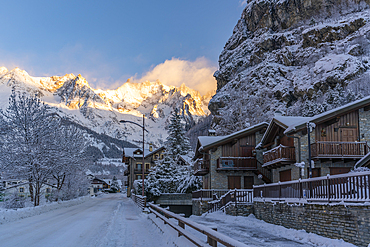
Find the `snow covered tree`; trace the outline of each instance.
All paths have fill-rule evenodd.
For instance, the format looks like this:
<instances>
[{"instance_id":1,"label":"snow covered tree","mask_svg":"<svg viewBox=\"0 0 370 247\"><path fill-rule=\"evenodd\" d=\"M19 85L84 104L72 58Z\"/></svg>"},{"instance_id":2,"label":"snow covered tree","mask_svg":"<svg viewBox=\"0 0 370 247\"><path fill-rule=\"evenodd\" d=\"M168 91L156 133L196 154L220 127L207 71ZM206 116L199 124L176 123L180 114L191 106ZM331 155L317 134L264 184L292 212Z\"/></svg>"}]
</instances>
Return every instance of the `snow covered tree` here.
<instances>
[{"instance_id":1,"label":"snow covered tree","mask_svg":"<svg viewBox=\"0 0 370 247\"><path fill-rule=\"evenodd\" d=\"M54 134L54 144L57 150L53 159L53 164L52 177L56 185L56 190L53 195L53 199L57 201L61 190L62 190L64 184L67 176L72 176L75 174L83 173L86 169L87 165L92 162L89 157L86 153L88 144L83 132L75 126L66 124L62 124Z\"/></svg>"},{"instance_id":2,"label":"snow covered tree","mask_svg":"<svg viewBox=\"0 0 370 247\"><path fill-rule=\"evenodd\" d=\"M48 164L52 163L54 153L55 153L53 142L53 130L57 129L59 125L59 121L49 111L49 109L37 96L29 97L24 93L16 93L14 89L9 99L8 108L4 111L0 110L0 126L2 127L0 131L1 145L0 160L1 168L15 176L27 178L29 181L30 194L35 206L39 205L42 185L46 183L50 177L52 170Z\"/></svg>"},{"instance_id":3,"label":"snow covered tree","mask_svg":"<svg viewBox=\"0 0 370 247\"><path fill-rule=\"evenodd\" d=\"M151 171L148 175L144 182L144 188L147 196L150 198L158 196L163 193L173 193L177 192L178 183L181 178L177 164L175 162L169 154L167 150L164 154L163 160L159 161L156 165ZM137 192L141 191L141 181L137 180L136 187Z\"/></svg>"},{"instance_id":4,"label":"snow covered tree","mask_svg":"<svg viewBox=\"0 0 370 247\"><path fill-rule=\"evenodd\" d=\"M170 119L170 123L168 126L168 132L169 134L166 140L165 145L169 155L171 155L173 159L174 158L178 155L183 155L188 154L191 150L189 139L186 137L185 132L184 124L181 121L181 116L178 109L176 107L174 111L172 114Z\"/></svg>"},{"instance_id":5,"label":"snow covered tree","mask_svg":"<svg viewBox=\"0 0 370 247\"><path fill-rule=\"evenodd\" d=\"M114 193L119 191L120 189L118 182L116 177L114 176L112 180L111 189Z\"/></svg>"},{"instance_id":6,"label":"snow covered tree","mask_svg":"<svg viewBox=\"0 0 370 247\"><path fill-rule=\"evenodd\" d=\"M49 183L52 178L55 178L57 182L57 190L60 191L65 181L67 174L75 176L84 166L83 151L86 147L86 141L81 132L77 131L74 127L69 127L62 125L62 119L36 96L27 96L26 93L16 93L14 89L9 99L9 105L5 111L0 110L0 169L14 177L28 179L31 198L35 206L39 206L42 186ZM82 191L86 192L86 188Z\"/></svg>"}]
</instances>

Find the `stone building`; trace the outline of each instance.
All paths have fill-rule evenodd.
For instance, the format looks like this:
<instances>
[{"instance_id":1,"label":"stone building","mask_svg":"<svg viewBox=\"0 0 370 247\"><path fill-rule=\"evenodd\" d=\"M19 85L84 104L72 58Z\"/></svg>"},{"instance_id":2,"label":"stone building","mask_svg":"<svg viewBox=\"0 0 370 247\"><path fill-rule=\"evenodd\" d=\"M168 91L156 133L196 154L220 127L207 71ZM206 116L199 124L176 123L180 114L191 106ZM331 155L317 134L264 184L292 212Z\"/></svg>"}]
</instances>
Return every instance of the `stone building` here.
<instances>
[{"instance_id":1,"label":"stone building","mask_svg":"<svg viewBox=\"0 0 370 247\"><path fill-rule=\"evenodd\" d=\"M151 168L155 166L155 162L163 158L163 154L165 149L163 146L157 149L153 150L152 146L149 146L149 149L144 149L144 167L143 164L143 153L142 149L138 148L124 148L123 155L123 162L127 165L127 169L125 172L125 176L127 176L127 192L129 197L131 194L131 189L133 188L133 184L135 180L142 180L142 169L144 169L144 179L148 175Z\"/></svg>"},{"instance_id":2,"label":"stone building","mask_svg":"<svg viewBox=\"0 0 370 247\"><path fill-rule=\"evenodd\" d=\"M262 156L260 152L256 152L255 147L262 137L264 132L268 125L267 123L261 123L226 136L199 136L194 159L194 175L203 176L203 189L242 189L240 188L251 189L256 184L261 184L265 182L270 182L270 175L268 171L262 167Z\"/></svg>"}]
</instances>

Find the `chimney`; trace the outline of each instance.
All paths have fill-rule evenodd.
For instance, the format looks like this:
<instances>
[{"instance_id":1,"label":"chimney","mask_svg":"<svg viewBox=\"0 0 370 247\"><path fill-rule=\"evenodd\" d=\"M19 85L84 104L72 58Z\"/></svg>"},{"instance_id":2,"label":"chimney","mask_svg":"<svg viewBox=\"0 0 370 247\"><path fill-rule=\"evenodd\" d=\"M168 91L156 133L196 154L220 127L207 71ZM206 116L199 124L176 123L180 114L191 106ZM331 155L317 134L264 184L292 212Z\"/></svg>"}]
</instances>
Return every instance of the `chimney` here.
<instances>
[{"instance_id":1,"label":"chimney","mask_svg":"<svg viewBox=\"0 0 370 247\"><path fill-rule=\"evenodd\" d=\"M216 136L216 131L212 129L209 129L208 132L208 136Z\"/></svg>"},{"instance_id":2,"label":"chimney","mask_svg":"<svg viewBox=\"0 0 370 247\"><path fill-rule=\"evenodd\" d=\"M283 113L280 111L275 111L274 115L275 117L279 116L283 116Z\"/></svg>"},{"instance_id":3,"label":"chimney","mask_svg":"<svg viewBox=\"0 0 370 247\"><path fill-rule=\"evenodd\" d=\"M149 145L149 152L152 152L153 151L153 147L151 142Z\"/></svg>"}]
</instances>

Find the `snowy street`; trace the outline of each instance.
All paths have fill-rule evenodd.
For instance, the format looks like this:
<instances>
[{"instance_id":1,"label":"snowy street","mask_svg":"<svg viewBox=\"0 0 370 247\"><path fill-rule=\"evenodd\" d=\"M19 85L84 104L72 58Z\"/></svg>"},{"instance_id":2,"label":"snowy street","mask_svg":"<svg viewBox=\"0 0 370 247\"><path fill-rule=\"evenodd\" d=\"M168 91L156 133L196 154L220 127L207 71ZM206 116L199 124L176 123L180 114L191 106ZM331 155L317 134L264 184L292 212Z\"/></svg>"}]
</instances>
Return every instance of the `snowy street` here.
<instances>
[{"instance_id":1,"label":"snowy street","mask_svg":"<svg viewBox=\"0 0 370 247\"><path fill-rule=\"evenodd\" d=\"M166 243L161 236L162 234L156 226L134 205L132 201L121 194L108 194L89 200L81 204L52 211L39 215L4 224L0 224L0 246L8 247L15 246L19 247L24 246L45 246L49 247L56 246L164 246L173 246Z\"/></svg>"}]
</instances>

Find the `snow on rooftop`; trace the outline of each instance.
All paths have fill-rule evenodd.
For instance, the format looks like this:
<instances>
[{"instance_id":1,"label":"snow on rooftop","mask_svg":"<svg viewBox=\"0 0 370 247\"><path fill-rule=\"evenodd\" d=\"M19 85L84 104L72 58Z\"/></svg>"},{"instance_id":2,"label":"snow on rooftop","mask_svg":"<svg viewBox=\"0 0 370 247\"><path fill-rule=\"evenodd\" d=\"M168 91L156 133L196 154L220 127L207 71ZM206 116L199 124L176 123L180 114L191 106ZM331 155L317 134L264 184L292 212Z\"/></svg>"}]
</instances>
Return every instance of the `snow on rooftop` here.
<instances>
[{"instance_id":1,"label":"snow on rooftop","mask_svg":"<svg viewBox=\"0 0 370 247\"><path fill-rule=\"evenodd\" d=\"M314 122L314 123L321 118L327 116L331 114L334 114L348 108L354 107L359 104L366 104L370 103L370 95L359 100L354 101L350 103L344 105L322 113L314 116L312 117L305 118L305 120L302 116L302 120L295 123L293 123L285 130L284 134L286 134L297 128L299 126L308 122Z\"/></svg>"}]
</instances>

